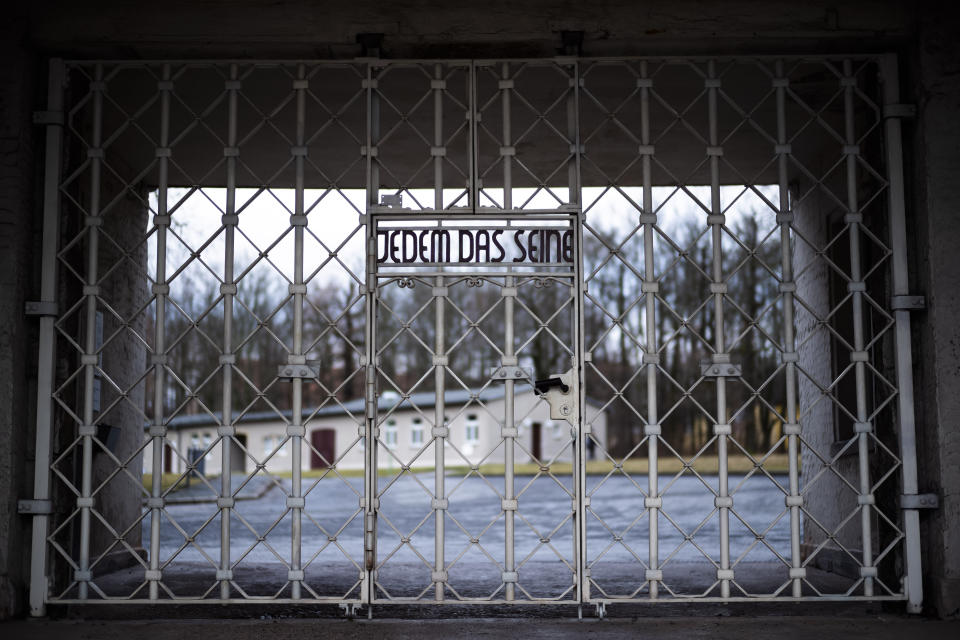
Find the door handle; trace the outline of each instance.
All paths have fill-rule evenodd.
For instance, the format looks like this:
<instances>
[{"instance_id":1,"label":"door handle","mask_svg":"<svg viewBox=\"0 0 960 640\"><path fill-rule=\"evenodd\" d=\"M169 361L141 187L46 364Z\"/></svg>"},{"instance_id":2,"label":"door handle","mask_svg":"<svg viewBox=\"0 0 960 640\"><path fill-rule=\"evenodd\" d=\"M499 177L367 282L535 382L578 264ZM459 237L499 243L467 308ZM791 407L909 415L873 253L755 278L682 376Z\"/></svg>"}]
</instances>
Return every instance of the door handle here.
<instances>
[{"instance_id":1,"label":"door handle","mask_svg":"<svg viewBox=\"0 0 960 640\"><path fill-rule=\"evenodd\" d=\"M534 384L534 389L538 395L543 395L552 389L559 388L560 392L564 394L568 393L570 388L559 376L552 376L545 379L536 380Z\"/></svg>"}]
</instances>

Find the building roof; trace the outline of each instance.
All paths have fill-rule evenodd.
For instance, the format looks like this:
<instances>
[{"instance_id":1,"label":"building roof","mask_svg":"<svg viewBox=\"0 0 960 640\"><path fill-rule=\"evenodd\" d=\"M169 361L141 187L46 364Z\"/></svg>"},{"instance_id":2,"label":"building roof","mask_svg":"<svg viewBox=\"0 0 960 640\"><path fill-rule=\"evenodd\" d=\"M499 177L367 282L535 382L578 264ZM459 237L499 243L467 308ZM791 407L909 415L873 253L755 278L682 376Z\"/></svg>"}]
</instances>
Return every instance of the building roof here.
<instances>
[{"instance_id":1,"label":"building roof","mask_svg":"<svg viewBox=\"0 0 960 640\"><path fill-rule=\"evenodd\" d=\"M421 410L435 407L436 394L430 391L410 394L408 398L403 398L398 394L384 394L379 397L378 407L381 411L394 410L410 410L415 406ZM448 405L464 405L473 398L483 402L493 401L504 397L504 385L495 385L484 389L454 390L444 392L444 402ZM339 403L333 401L320 408L312 407L303 409L301 416L305 419L320 416L334 416L352 414L363 416L365 400L361 398ZM221 412L189 415L177 416L169 421L168 427L177 429L199 426L220 424ZM292 416L292 410L268 411L249 412L237 419L234 423L246 423L272 421L281 418L289 421ZM532 393L532 388L518 393Z\"/></svg>"},{"instance_id":2,"label":"building roof","mask_svg":"<svg viewBox=\"0 0 960 640\"><path fill-rule=\"evenodd\" d=\"M422 410L435 407L436 394L431 391L410 394L408 398L402 398L399 394L391 393L381 394L378 403L378 409L382 411L397 410L411 410L414 406ZM446 405L461 406L472 400L488 402L503 398L505 392L503 384L479 389L464 389L445 391L444 400ZM312 419L320 416L363 415L365 400L361 398L339 403L331 402L321 408L311 407L302 410L302 419ZM221 412L176 416L168 422L168 428L179 429L200 426L221 424ZM288 422L292 417L292 409L280 411L260 411L247 413L235 420L234 424L274 421L281 418ZM602 403L587 397L587 403L600 408ZM533 392L531 387L516 393L519 395Z\"/></svg>"}]
</instances>

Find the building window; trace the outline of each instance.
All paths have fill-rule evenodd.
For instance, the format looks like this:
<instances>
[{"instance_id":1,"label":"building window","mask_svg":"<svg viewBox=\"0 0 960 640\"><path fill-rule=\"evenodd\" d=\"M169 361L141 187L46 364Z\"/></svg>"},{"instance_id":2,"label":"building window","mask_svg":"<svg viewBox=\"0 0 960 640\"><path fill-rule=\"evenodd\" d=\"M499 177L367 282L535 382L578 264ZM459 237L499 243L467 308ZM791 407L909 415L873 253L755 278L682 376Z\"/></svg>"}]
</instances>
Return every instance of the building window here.
<instances>
[{"instance_id":1,"label":"building window","mask_svg":"<svg viewBox=\"0 0 960 640\"><path fill-rule=\"evenodd\" d=\"M386 427L384 431L383 441L386 446L390 448L395 448L398 442L397 423L395 419L389 419L386 423Z\"/></svg>"},{"instance_id":2,"label":"building window","mask_svg":"<svg viewBox=\"0 0 960 640\"><path fill-rule=\"evenodd\" d=\"M412 419L411 438L411 445L414 447L419 447L423 445L424 439L424 433L423 420L418 417Z\"/></svg>"},{"instance_id":3,"label":"building window","mask_svg":"<svg viewBox=\"0 0 960 640\"><path fill-rule=\"evenodd\" d=\"M284 438L282 435L263 436L263 453L264 457L269 456L275 449L283 444ZM285 457L288 455L288 451L286 447L282 447L274 454L278 457Z\"/></svg>"},{"instance_id":4,"label":"building window","mask_svg":"<svg viewBox=\"0 0 960 640\"><path fill-rule=\"evenodd\" d=\"M465 442L469 444L476 444L479 440L479 423L477 414L468 414L466 417L465 432Z\"/></svg>"}]
</instances>

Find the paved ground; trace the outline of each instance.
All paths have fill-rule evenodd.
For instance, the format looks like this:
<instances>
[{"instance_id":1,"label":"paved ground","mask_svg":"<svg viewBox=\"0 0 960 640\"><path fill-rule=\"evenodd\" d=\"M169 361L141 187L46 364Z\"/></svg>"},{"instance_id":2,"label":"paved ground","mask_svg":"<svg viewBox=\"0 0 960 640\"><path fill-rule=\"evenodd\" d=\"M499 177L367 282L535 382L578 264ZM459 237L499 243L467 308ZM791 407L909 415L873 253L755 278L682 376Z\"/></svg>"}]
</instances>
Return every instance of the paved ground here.
<instances>
[{"instance_id":1,"label":"paved ground","mask_svg":"<svg viewBox=\"0 0 960 640\"><path fill-rule=\"evenodd\" d=\"M20 621L0 623L0 636L6 640L180 640L191 637L213 640L224 638L231 640L284 640L326 638L379 638L428 640L466 637L473 638L498 638L521 637L525 640L575 638L597 639L631 637L695 640L701 638L712 640L735 638L739 640L801 638L858 640L955 639L960 637L960 621L940 621L894 616L798 616L791 617L611 618L603 620L537 619L500 618L496 619L422 620L318 620L296 619L250 620Z\"/></svg>"},{"instance_id":2,"label":"paved ground","mask_svg":"<svg viewBox=\"0 0 960 640\"><path fill-rule=\"evenodd\" d=\"M355 598L363 555L363 521L357 498L363 492L362 478L327 478L314 487L309 480L301 545L310 595ZM590 476L587 483L592 502L587 518L587 555L593 584L599 598L621 596L642 588L649 529L641 489L625 476ZM446 512L446 563L455 597L491 598L500 585L505 542L499 490L504 478L452 477L448 478L449 508ZM556 599L571 595L573 543L569 478L523 477L515 481L519 502L514 548L522 587L529 596ZM434 549L434 525L431 504L432 473L383 480L378 531L378 584L384 597L418 597L430 586ZM242 476L233 476L241 497L231 518L231 558L236 586L249 596L282 595L289 564L291 519L284 500L289 480L281 479L277 489L262 475L247 483ZM737 567L736 595L773 593L781 589L787 578L790 536L781 488L787 478L755 476L746 481L740 476L731 476L739 517L730 517L731 556ZM665 585L676 594L702 594L716 584L715 565L706 557L719 558L719 523L710 489L697 477L683 476L665 486L665 509L660 520L660 551ZM160 523L160 558L164 568L164 584L176 597L204 597L214 580L220 552L220 527L214 491L199 482L174 494ZM110 596L143 595L143 568L139 566L96 577L97 587ZM841 595L851 587L851 580L810 568L808 588ZM144 547L149 548L150 514L143 521Z\"/></svg>"}]
</instances>

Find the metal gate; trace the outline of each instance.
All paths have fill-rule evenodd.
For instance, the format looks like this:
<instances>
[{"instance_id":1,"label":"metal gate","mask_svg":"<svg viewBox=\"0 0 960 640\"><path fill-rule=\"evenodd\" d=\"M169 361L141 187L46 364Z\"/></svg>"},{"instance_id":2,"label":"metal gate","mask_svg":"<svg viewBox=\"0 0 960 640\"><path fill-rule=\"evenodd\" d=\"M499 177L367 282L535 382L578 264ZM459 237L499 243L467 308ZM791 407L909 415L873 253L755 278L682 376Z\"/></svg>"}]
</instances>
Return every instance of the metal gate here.
<instances>
[{"instance_id":1,"label":"metal gate","mask_svg":"<svg viewBox=\"0 0 960 640\"><path fill-rule=\"evenodd\" d=\"M50 74L45 184L37 422L31 605L38 616L49 602L337 602L348 608L394 602L573 603L641 602L832 599L903 600L919 611L921 591L903 187L896 60L891 56L305 62L53 61Z\"/></svg>"}]
</instances>

